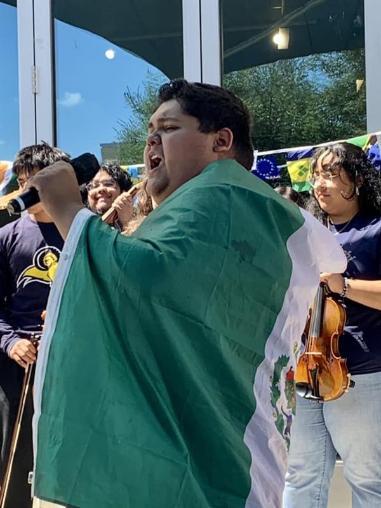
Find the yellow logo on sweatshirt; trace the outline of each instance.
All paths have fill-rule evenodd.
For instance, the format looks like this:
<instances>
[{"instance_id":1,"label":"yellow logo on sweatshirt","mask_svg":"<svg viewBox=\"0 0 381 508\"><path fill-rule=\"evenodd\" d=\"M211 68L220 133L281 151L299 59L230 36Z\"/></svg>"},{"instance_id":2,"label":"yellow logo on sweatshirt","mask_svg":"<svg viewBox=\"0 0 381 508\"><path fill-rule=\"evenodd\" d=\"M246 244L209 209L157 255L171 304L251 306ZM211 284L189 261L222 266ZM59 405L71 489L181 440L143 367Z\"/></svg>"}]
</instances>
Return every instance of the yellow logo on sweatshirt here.
<instances>
[{"instance_id":1,"label":"yellow logo on sweatshirt","mask_svg":"<svg viewBox=\"0 0 381 508\"><path fill-rule=\"evenodd\" d=\"M27 267L20 275L17 281L17 287L24 287L33 282L37 282L50 285L54 279L58 265L58 263L60 252L56 247L42 247L36 251L33 257L33 264Z\"/></svg>"}]
</instances>

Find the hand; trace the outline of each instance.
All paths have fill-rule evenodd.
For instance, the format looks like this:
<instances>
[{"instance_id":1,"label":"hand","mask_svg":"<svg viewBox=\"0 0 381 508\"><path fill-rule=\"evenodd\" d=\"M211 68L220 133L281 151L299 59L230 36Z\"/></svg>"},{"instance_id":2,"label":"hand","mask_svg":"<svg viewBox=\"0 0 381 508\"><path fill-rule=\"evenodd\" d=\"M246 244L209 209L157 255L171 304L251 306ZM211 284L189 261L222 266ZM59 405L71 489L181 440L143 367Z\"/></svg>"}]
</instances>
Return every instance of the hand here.
<instances>
[{"instance_id":1,"label":"hand","mask_svg":"<svg viewBox=\"0 0 381 508\"><path fill-rule=\"evenodd\" d=\"M71 165L63 161L59 161L50 166L39 171L31 178L28 180L27 187L35 187L38 191L42 203L45 209L57 226L64 239L65 239L76 214L83 206L77 180L73 169Z\"/></svg>"},{"instance_id":2,"label":"hand","mask_svg":"<svg viewBox=\"0 0 381 508\"><path fill-rule=\"evenodd\" d=\"M123 229L125 229L133 217L134 211L132 201L133 201L133 197L124 192L115 199L112 206L117 212L118 216L118 220L120 223Z\"/></svg>"},{"instance_id":3,"label":"hand","mask_svg":"<svg viewBox=\"0 0 381 508\"><path fill-rule=\"evenodd\" d=\"M18 363L21 367L26 368L28 364L33 364L36 360L37 349L32 342L26 339L21 339L15 343L12 347L9 353L9 357Z\"/></svg>"},{"instance_id":4,"label":"hand","mask_svg":"<svg viewBox=\"0 0 381 508\"><path fill-rule=\"evenodd\" d=\"M344 278L341 274L323 273L320 276L321 283L322 282L326 283L330 291L334 293L340 294L343 292L344 288Z\"/></svg>"}]
</instances>

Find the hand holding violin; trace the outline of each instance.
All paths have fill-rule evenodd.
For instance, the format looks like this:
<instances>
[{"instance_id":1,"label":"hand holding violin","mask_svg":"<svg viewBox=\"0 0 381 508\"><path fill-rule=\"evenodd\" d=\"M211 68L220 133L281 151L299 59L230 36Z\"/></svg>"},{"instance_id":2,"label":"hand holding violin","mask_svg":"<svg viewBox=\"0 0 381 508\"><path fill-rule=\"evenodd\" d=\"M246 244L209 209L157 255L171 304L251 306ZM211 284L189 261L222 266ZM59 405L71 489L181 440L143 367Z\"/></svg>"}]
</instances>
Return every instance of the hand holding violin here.
<instances>
[{"instance_id":1,"label":"hand holding violin","mask_svg":"<svg viewBox=\"0 0 381 508\"><path fill-rule=\"evenodd\" d=\"M329 290L333 293L341 294L344 290L345 284L344 278L342 274L332 273L322 273L320 276L320 281L326 284L327 285Z\"/></svg>"}]
</instances>

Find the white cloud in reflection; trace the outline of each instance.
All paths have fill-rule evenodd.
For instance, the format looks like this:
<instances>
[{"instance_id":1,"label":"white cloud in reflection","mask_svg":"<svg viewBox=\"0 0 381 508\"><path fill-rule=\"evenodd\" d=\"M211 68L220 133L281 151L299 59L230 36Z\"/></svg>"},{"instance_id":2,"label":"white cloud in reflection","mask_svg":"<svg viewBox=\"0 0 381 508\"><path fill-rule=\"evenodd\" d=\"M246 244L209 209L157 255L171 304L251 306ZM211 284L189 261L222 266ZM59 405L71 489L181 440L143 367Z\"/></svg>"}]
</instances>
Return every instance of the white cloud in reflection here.
<instances>
[{"instance_id":1,"label":"white cloud in reflection","mask_svg":"<svg viewBox=\"0 0 381 508\"><path fill-rule=\"evenodd\" d=\"M67 107L73 107L78 105L84 101L80 92L65 92L63 98L57 101L60 106Z\"/></svg>"}]
</instances>

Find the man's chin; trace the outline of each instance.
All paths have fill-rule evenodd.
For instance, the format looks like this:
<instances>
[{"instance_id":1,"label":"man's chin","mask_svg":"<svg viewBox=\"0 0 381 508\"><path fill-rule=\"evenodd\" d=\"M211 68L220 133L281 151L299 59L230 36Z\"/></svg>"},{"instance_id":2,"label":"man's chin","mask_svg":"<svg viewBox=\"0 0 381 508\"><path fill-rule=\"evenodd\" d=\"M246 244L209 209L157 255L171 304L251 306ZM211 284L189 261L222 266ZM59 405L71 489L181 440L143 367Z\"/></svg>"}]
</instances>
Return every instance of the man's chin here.
<instances>
[{"instance_id":1,"label":"man's chin","mask_svg":"<svg viewBox=\"0 0 381 508\"><path fill-rule=\"evenodd\" d=\"M160 203L166 196L166 192L170 183L166 181L161 181L158 179L152 178L148 178L146 186L146 191L149 196L151 196L156 203Z\"/></svg>"}]
</instances>

